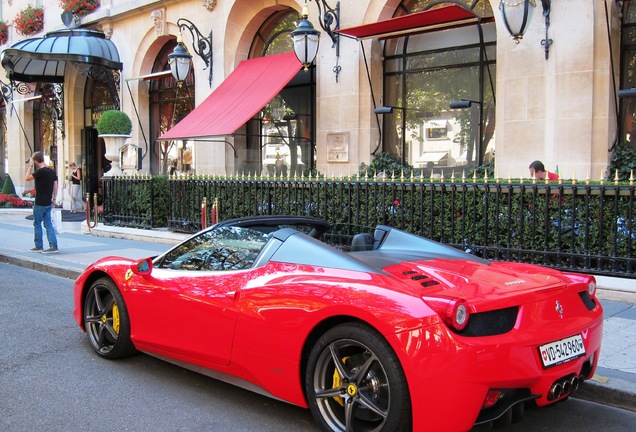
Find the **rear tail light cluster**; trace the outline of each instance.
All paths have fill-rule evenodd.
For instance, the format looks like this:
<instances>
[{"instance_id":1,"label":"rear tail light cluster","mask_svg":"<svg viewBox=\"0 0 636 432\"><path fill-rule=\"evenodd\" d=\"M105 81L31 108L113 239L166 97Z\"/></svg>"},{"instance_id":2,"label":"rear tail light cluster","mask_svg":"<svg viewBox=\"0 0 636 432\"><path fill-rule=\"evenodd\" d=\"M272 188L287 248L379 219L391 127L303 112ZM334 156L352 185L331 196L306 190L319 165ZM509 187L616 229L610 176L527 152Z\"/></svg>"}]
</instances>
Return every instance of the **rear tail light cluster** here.
<instances>
[{"instance_id":1,"label":"rear tail light cluster","mask_svg":"<svg viewBox=\"0 0 636 432\"><path fill-rule=\"evenodd\" d=\"M468 324L470 316L469 305L466 300L459 298L429 297L423 297L424 301L440 316L447 326L458 332L460 332L465 329Z\"/></svg>"}]
</instances>

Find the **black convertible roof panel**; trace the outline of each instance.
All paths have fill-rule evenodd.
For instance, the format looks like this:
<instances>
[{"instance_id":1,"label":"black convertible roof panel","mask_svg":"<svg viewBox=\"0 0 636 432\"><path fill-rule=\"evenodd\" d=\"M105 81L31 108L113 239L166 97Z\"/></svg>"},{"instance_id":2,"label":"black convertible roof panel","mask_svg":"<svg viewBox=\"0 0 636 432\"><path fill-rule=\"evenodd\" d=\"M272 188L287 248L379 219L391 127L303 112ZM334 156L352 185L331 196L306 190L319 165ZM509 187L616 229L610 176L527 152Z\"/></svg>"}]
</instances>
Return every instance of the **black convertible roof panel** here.
<instances>
[{"instance_id":1,"label":"black convertible roof panel","mask_svg":"<svg viewBox=\"0 0 636 432\"><path fill-rule=\"evenodd\" d=\"M334 268L371 273L381 273L381 271L362 262L352 256L293 229L285 229L278 231L275 235L276 238L284 242L271 257L270 261L289 263L322 267Z\"/></svg>"}]
</instances>

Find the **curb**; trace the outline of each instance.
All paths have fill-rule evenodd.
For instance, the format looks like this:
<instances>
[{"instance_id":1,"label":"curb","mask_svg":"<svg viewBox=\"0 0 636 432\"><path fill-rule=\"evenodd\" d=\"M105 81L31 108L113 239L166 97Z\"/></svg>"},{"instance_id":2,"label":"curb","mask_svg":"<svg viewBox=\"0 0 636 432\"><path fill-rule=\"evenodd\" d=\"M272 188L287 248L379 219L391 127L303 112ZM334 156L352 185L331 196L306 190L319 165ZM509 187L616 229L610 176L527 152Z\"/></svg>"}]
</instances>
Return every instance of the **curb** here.
<instances>
[{"instance_id":1,"label":"curb","mask_svg":"<svg viewBox=\"0 0 636 432\"><path fill-rule=\"evenodd\" d=\"M633 384L619 379L613 378L607 379L596 375L589 380L584 381L576 392L572 397L575 398L597 403L604 405L609 405L618 408L636 412L636 393L616 387L628 387L633 388ZM594 381L598 379L606 380L614 382L612 386Z\"/></svg>"},{"instance_id":2,"label":"curb","mask_svg":"<svg viewBox=\"0 0 636 432\"><path fill-rule=\"evenodd\" d=\"M78 278L83 270L57 265L53 265L37 261L32 259L30 260L25 258L5 255L0 252L0 262L18 266L21 267L73 280Z\"/></svg>"}]
</instances>

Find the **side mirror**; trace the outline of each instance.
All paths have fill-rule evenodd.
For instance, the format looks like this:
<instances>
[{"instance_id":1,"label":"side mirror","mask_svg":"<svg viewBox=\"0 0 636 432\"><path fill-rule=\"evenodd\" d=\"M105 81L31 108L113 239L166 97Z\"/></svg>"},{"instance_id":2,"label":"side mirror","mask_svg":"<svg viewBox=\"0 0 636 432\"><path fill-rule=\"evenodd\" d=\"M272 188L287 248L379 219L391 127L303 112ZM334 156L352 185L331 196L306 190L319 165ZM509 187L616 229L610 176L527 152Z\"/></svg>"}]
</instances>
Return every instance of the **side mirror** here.
<instances>
[{"instance_id":1,"label":"side mirror","mask_svg":"<svg viewBox=\"0 0 636 432\"><path fill-rule=\"evenodd\" d=\"M151 258L144 258L132 264L132 271L136 274L143 276L146 276L151 274L153 267L153 263Z\"/></svg>"}]
</instances>

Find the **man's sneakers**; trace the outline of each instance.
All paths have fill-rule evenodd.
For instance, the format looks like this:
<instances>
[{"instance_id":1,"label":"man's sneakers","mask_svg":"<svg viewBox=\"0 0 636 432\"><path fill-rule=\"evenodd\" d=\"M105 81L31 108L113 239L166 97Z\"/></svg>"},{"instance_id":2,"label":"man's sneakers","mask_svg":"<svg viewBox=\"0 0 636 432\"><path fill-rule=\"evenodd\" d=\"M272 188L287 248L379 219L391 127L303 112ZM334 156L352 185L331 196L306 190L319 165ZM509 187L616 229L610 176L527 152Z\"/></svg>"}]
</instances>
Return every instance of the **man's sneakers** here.
<instances>
[{"instance_id":1,"label":"man's sneakers","mask_svg":"<svg viewBox=\"0 0 636 432\"><path fill-rule=\"evenodd\" d=\"M37 253L50 254L58 253L59 252L57 246L53 246L48 249L44 250L42 247L38 247L36 246L30 249L29 248L29 252Z\"/></svg>"}]
</instances>

